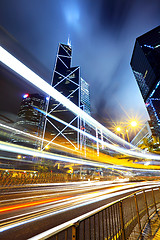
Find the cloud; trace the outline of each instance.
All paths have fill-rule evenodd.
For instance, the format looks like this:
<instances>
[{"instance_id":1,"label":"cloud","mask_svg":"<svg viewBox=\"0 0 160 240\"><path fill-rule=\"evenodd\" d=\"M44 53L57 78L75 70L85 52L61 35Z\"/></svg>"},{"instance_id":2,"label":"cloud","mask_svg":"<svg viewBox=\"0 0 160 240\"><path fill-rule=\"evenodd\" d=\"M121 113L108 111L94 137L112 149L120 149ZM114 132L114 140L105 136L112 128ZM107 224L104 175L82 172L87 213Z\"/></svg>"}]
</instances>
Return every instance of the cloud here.
<instances>
[{"instance_id":1,"label":"cloud","mask_svg":"<svg viewBox=\"0 0 160 240\"><path fill-rule=\"evenodd\" d=\"M97 1L89 0L67 0L57 1L47 0L47 4L42 0L27 1L21 0L17 1L8 5L7 1L2 1L3 11L0 18L2 24L17 40L52 72L53 70L57 51L57 47L59 42L67 43L68 35L70 35L73 49L73 66L79 65L81 68L81 76L90 84L91 92L91 103L93 112L103 121L109 116L115 120L119 119L120 115L123 116L123 111L119 106L125 106L126 112L131 110L136 113L139 108L145 115L144 119L147 119L146 111L137 85L132 73L129 65L136 37L146 32L159 25L160 19L160 1L154 0L136 0L132 1L124 0L101 0Z\"/></svg>"},{"instance_id":2,"label":"cloud","mask_svg":"<svg viewBox=\"0 0 160 240\"><path fill-rule=\"evenodd\" d=\"M91 95L93 111L97 116L101 116L103 119L109 115L117 120L121 114L122 118L124 114L120 106L124 106L129 115L132 112L143 112L143 116L144 122L148 117L141 95L136 82L131 71L130 65L130 61L136 37L141 35L155 27L159 24L160 17L159 12L160 5L159 1L130 1L126 0L120 1L107 1L101 0L94 3L88 0L85 4L85 10L82 23L87 22L85 26L85 37L83 34L83 39L79 39L80 44L76 46L74 51L80 50L81 56L75 58L79 60L82 72L91 86Z\"/></svg>"}]
</instances>

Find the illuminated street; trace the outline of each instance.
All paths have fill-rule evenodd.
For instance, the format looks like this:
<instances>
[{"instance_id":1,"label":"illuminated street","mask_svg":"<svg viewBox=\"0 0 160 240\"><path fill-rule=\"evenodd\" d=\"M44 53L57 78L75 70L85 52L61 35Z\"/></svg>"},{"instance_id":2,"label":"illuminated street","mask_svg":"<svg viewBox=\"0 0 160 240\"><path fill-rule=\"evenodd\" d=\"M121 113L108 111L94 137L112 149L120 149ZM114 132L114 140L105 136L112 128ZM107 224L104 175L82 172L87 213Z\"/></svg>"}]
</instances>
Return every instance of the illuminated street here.
<instances>
[{"instance_id":1,"label":"illuminated street","mask_svg":"<svg viewBox=\"0 0 160 240\"><path fill-rule=\"evenodd\" d=\"M0 235L1 239L26 239L49 229L74 218L108 203L115 201L115 200L130 194L135 191L151 186L158 186L160 182L140 183L128 183L123 181L121 182L89 182L58 184L52 184L35 186L21 187L6 189L1 189L2 195L1 193L0 222ZM14 233L14 238L12 234L12 233Z\"/></svg>"},{"instance_id":2,"label":"illuminated street","mask_svg":"<svg viewBox=\"0 0 160 240\"><path fill-rule=\"evenodd\" d=\"M154 223L159 227L160 201L160 27L159 2L141 0L132 2L125 0L121 2L105 0L93 1L86 0L50 1L35 0L30 2L23 0L7 1L1 0L0 27L0 193L0 239L7 240L36 240L40 239L71 240L128 240L153 238L158 230Z\"/></svg>"}]
</instances>

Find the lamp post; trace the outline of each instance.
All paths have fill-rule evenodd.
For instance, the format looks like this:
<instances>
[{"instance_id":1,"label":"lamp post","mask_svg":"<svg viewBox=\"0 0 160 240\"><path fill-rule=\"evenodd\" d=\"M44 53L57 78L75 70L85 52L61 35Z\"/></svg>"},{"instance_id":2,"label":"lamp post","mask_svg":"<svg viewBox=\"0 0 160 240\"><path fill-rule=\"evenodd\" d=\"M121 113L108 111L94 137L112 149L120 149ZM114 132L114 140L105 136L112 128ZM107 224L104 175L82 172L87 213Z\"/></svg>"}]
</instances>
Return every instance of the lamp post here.
<instances>
[{"instance_id":1,"label":"lamp post","mask_svg":"<svg viewBox=\"0 0 160 240\"><path fill-rule=\"evenodd\" d=\"M128 131L128 129L126 129L126 133L128 142L130 142Z\"/></svg>"},{"instance_id":2,"label":"lamp post","mask_svg":"<svg viewBox=\"0 0 160 240\"><path fill-rule=\"evenodd\" d=\"M130 127L135 128L138 124L136 123L138 122L134 120L129 123L130 124L125 123L121 123L119 124L121 125L116 127L116 132L117 132L122 135L124 140L125 140L125 135L126 134L127 141L130 142L129 135L129 129L128 128ZM125 132L125 134L123 133Z\"/></svg>"},{"instance_id":3,"label":"lamp post","mask_svg":"<svg viewBox=\"0 0 160 240\"><path fill-rule=\"evenodd\" d=\"M121 128L119 127L117 127L116 130L119 134L121 134L124 140L125 140L125 138L124 133L123 133Z\"/></svg>"}]
</instances>

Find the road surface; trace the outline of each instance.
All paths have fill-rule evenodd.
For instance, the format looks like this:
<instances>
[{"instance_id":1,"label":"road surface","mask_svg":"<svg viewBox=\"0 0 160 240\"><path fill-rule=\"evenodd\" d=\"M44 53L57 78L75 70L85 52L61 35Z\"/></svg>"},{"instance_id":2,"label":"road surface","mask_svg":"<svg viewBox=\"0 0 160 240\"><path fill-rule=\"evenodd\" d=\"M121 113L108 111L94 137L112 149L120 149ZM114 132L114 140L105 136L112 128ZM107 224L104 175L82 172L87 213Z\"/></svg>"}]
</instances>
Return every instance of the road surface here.
<instances>
[{"instance_id":1,"label":"road surface","mask_svg":"<svg viewBox=\"0 0 160 240\"><path fill-rule=\"evenodd\" d=\"M143 188L150 186L155 186L159 184L159 182L138 182L133 183L129 182L107 182L97 181L91 182L84 182L62 183L34 185L27 185L22 187L8 188L1 188L0 203L0 239L7 240L23 240L28 239L38 234L74 218L99 207L112 202Z\"/></svg>"}]
</instances>

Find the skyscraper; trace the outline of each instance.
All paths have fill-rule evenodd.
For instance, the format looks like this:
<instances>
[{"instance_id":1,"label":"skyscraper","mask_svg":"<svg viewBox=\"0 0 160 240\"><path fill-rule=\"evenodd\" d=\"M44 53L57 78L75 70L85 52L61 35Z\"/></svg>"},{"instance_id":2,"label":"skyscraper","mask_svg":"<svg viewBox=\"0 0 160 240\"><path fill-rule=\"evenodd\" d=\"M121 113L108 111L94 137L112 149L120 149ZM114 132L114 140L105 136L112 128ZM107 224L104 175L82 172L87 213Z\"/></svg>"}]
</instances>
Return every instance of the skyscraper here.
<instances>
[{"instance_id":1,"label":"skyscraper","mask_svg":"<svg viewBox=\"0 0 160 240\"><path fill-rule=\"evenodd\" d=\"M131 66L135 77L141 92L143 98L145 103L151 120L150 122L150 126L152 131L152 135L156 136L160 136L160 25L152 30L137 38L135 44L132 56L131 62Z\"/></svg>"},{"instance_id":2,"label":"skyscraper","mask_svg":"<svg viewBox=\"0 0 160 240\"><path fill-rule=\"evenodd\" d=\"M44 125L44 115L43 113L39 111L39 109L44 111L46 107L46 98L43 96L36 93L37 94L25 94L21 103L20 110L19 109L17 120L15 124L16 129L18 129L31 134L40 138L42 137ZM34 148L38 149L41 145L41 140L37 140L21 136L15 134L13 135L12 136L12 142L17 144Z\"/></svg>"},{"instance_id":3,"label":"skyscraper","mask_svg":"<svg viewBox=\"0 0 160 240\"><path fill-rule=\"evenodd\" d=\"M80 66L73 67L71 66L72 54L71 44L59 44L55 67L53 75L52 83L51 83L53 87L61 93L67 98L79 107L80 107L90 115L90 96L89 85L80 76ZM80 139L80 135L77 131L72 128L72 126L80 129L84 124L80 117L81 116L75 116L71 111L67 109L61 104L56 101L52 98L49 98L48 104L48 108L46 113L45 134L44 133L45 138L53 142L57 137L61 137L63 144L68 143L76 147L79 147Z\"/></svg>"},{"instance_id":4,"label":"skyscraper","mask_svg":"<svg viewBox=\"0 0 160 240\"><path fill-rule=\"evenodd\" d=\"M80 93L80 97L81 107L83 110L84 111L90 115L91 114L90 110L91 112L90 107L90 88L88 83L82 78L81 79L81 84Z\"/></svg>"}]
</instances>

